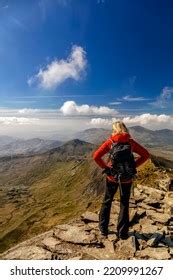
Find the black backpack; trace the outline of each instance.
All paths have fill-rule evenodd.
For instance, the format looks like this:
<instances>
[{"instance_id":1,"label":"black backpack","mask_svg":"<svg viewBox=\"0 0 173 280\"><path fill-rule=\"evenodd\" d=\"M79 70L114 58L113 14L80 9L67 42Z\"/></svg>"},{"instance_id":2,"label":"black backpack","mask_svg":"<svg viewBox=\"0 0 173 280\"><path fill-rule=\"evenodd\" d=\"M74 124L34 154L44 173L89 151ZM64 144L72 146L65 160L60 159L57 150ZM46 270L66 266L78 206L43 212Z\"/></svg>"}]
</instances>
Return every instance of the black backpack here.
<instances>
[{"instance_id":1,"label":"black backpack","mask_svg":"<svg viewBox=\"0 0 173 280\"><path fill-rule=\"evenodd\" d=\"M127 143L117 143L113 142L112 147L109 153L110 153L110 158L112 165L112 174L116 180L129 180L135 177L136 172L137 173L135 160L132 151L130 143L126 142Z\"/></svg>"}]
</instances>

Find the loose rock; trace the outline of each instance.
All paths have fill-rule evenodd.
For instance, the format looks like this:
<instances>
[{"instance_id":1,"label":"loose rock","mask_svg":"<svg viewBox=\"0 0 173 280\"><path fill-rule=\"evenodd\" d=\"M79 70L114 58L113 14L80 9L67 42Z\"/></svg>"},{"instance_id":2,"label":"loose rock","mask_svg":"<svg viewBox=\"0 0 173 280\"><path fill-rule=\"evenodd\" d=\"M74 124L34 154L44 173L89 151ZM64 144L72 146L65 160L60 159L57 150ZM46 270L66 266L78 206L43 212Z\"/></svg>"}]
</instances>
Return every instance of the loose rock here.
<instances>
[{"instance_id":1,"label":"loose rock","mask_svg":"<svg viewBox=\"0 0 173 280\"><path fill-rule=\"evenodd\" d=\"M152 219L153 221L158 222L159 220L159 223L167 224L168 220L169 222L170 217L169 215L165 213L161 214L156 212L156 211L151 210L147 210L146 213L148 218Z\"/></svg>"},{"instance_id":2,"label":"loose rock","mask_svg":"<svg viewBox=\"0 0 173 280\"><path fill-rule=\"evenodd\" d=\"M14 251L9 252L6 256L4 254L3 259L6 260L50 260L51 258L51 252L48 251L40 247L39 247L32 245L30 246L23 246L19 248Z\"/></svg>"},{"instance_id":3,"label":"loose rock","mask_svg":"<svg viewBox=\"0 0 173 280\"><path fill-rule=\"evenodd\" d=\"M115 247L115 251L117 256L117 259L132 259L130 258L134 257L136 251L135 236L132 236L130 237L126 240L120 240L116 243Z\"/></svg>"},{"instance_id":4,"label":"loose rock","mask_svg":"<svg viewBox=\"0 0 173 280\"><path fill-rule=\"evenodd\" d=\"M144 259L162 260L166 260L170 259L170 254L168 253L168 249L166 248L154 248L148 247L141 251L138 251L135 256Z\"/></svg>"},{"instance_id":5,"label":"loose rock","mask_svg":"<svg viewBox=\"0 0 173 280\"><path fill-rule=\"evenodd\" d=\"M85 223L94 222L98 222L99 220L98 214L91 212L88 211L83 214L81 216L82 221L87 222Z\"/></svg>"},{"instance_id":6,"label":"loose rock","mask_svg":"<svg viewBox=\"0 0 173 280\"><path fill-rule=\"evenodd\" d=\"M94 234L92 233L88 233L83 230L83 228L77 226L65 225L61 225L63 226L58 226L54 233L56 237L64 241L73 243L78 244L82 244L84 245L94 243L96 244L97 242L97 240Z\"/></svg>"}]
</instances>

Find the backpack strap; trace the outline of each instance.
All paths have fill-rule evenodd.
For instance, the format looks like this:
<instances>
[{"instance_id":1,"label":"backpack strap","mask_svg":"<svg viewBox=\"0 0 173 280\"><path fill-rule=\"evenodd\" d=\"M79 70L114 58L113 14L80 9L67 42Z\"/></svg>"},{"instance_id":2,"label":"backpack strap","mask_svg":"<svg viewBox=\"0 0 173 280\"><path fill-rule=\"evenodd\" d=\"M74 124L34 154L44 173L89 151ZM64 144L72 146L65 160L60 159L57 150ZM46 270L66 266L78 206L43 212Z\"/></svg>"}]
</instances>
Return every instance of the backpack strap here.
<instances>
[{"instance_id":1,"label":"backpack strap","mask_svg":"<svg viewBox=\"0 0 173 280\"><path fill-rule=\"evenodd\" d=\"M111 142L111 146L110 150L111 150L114 143L115 143L110 137L109 139ZM109 163L111 158L111 154L110 152L106 162Z\"/></svg>"}]
</instances>

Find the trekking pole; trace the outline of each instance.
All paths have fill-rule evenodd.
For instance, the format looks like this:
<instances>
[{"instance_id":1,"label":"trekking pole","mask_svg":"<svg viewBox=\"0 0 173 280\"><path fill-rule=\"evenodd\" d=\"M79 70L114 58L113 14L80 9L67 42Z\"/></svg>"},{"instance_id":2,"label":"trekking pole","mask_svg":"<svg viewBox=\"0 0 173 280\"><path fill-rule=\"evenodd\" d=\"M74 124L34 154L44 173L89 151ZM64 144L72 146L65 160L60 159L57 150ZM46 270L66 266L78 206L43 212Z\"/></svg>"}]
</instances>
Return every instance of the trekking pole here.
<instances>
[{"instance_id":1,"label":"trekking pole","mask_svg":"<svg viewBox=\"0 0 173 280\"><path fill-rule=\"evenodd\" d=\"M131 194L133 198L134 196L134 183L133 181L131 189Z\"/></svg>"},{"instance_id":2,"label":"trekking pole","mask_svg":"<svg viewBox=\"0 0 173 280\"><path fill-rule=\"evenodd\" d=\"M121 197L122 195L122 191L121 182L121 178L120 180L121 175L118 175L118 181L120 192Z\"/></svg>"},{"instance_id":3,"label":"trekking pole","mask_svg":"<svg viewBox=\"0 0 173 280\"><path fill-rule=\"evenodd\" d=\"M136 178L135 176L133 182L132 180L132 184L131 193L134 198L134 190L137 185Z\"/></svg>"}]
</instances>

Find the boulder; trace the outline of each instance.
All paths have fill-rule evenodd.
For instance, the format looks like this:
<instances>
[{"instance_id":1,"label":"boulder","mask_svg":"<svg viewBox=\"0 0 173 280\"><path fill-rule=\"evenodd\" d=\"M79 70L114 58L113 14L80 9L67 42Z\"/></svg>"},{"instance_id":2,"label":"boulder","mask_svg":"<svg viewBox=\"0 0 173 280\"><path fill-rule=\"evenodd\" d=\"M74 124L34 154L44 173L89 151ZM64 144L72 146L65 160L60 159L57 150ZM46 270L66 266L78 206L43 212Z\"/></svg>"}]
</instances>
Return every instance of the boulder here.
<instances>
[{"instance_id":1,"label":"boulder","mask_svg":"<svg viewBox=\"0 0 173 280\"><path fill-rule=\"evenodd\" d=\"M163 209L156 209L152 206L145 203L144 202L144 201L140 203L138 203L138 207L140 207L146 210L152 210L156 211L160 213L163 213L164 212Z\"/></svg>"},{"instance_id":2,"label":"boulder","mask_svg":"<svg viewBox=\"0 0 173 280\"><path fill-rule=\"evenodd\" d=\"M170 181L171 181L169 176L165 176L164 174L165 178L157 180L159 188L164 191L167 192L169 189Z\"/></svg>"},{"instance_id":3,"label":"boulder","mask_svg":"<svg viewBox=\"0 0 173 280\"><path fill-rule=\"evenodd\" d=\"M165 197L163 201L164 204L166 204L166 206L170 208L171 207L173 207L173 192L168 192L165 196Z\"/></svg>"},{"instance_id":4,"label":"boulder","mask_svg":"<svg viewBox=\"0 0 173 280\"><path fill-rule=\"evenodd\" d=\"M140 219L140 225L141 225L150 224L148 225L152 224L153 226L154 222L153 220L149 219L145 216L144 218Z\"/></svg>"},{"instance_id":5,"label":"boulder","mask_svg":"<svg viewBox=\"0 0 173 280\"><path fill-rule=\"evenodd\" d=\"M31 246L22 246L16 249L17 250L12 250L8 253L5 255L4 253L3 258L5 260L50 260L51 258L51 252L48 251L40 247L38 247L34 245L29 245Z\"/></svg>"},{"instance_id":6,"label":"boulder","mask_svg":"<svg viewBox=\"0 0 173 280\"><path fill-rule=\"evenodd\" d=\"M153 225L154 221L153 223L153 220L147 219L146 217L140 220L140 222L141 227L142 227L141 231L142 235L146 238L150 238L154 233L158 231L158 227L157 225Z\"/></svg>"},{"instance_id":7,"label":"boulder","mask_svg":"<svg viewBox=\"0 0 173 280\"><path fill-rule=\"evenodd\" d=\"M141 258L141 259L145 259L162 260L166 260L170 259L171 256L170 255L167 248L154 248L148 247L140 251L137 251L137 252L135 256Z\"/></svg>"},{"instance_id":8,"label":"boulder","mask_svg":"<svg viewBox=\"0 0 173 280\"><path fill-rule=\"evenodd\" d=\"M40 246L47 250L52 251L52 252L56 251L57 246L60 244L61 244L61 242L55 238L53 237L49 237L44 239L40 242Z\"/></svg>"},{"instance_id":9,"label":"boulder","mask_svg":"<svg viewBox=\"0 0 173 280\"><path fill-rule=\"evenodd\" d=\"M127 240L119 240L115 245L115 252L118 260L119 259L130 259L134 257L136 250L136 239L134 235L130 236Z\"/></svg>"},{"instance_id":10,"label":"boulder","mask_svg":"<svg viewBox=\"0 0 173 280\"><path fill-rule=\"evenodd\" d=\"M134 187L134 200L137 196L138 197L142 196L142 188L140 188L137 186L138 187ZM144 199L146 197L145 195Z\"/></svg>"},{"instance_id":11,"label":"boulder","mask_svg":"<svg viewBox=\"0 0 173 280\"><path fill-rule=\"evenodd\" d=\"M161 202L154 198L148 197L144 200L143 199L143 203L147 203L146 204L153 207L154 208L160 209L161 207Z\"/></svg>"},{"instance_id":12,"label":"boulder","mask_svg":"<svg viewBox=\"0 0 173 280\"><path fill-rule=\"evenodd\" d=\"M96 244L98 243L98 239L97 241L95 234L85 231L85 229L76 225L72 226L67 224L63 225L61 225L57 226L54 232L54 236L63 241L72 243L77 244L85 245L92 244Z\"/></svg>"},{"instance_id":13,"label":"boulder","mask_svg":"<svg viewBox=\"0 0 173 280\"><path fill-rule=\"evenodd\" d=\"M152 194L155 190L156 189L152 190L154 189L150 187L145 185L139 184L137 184L137 189L138 187L139 192L146 196L151 195L151 192Z\"/></svg>"},{"instance_id":14,"label":"boulder","mask_svg":"<svg viewBox=\"0 0 173 280\"><path fill-rule=\"evenodd\" d=\"M155 212L157 211L150 210L146 210L146 213L148 218L153 220L154 222L158 222L163 224L167 224L167 222L168 222L170 218L169 214L165 213L160 214L160 213Z\"/></svg>"},{"instance_id":15,"label":"boulder","mask_svg":"<svg viewBox=\"0 0 173 280\"><path fill-rule=\"evenodd\" d=\"M89 248L85 247L82 249L83 253L84 253L91 257L87 259L94 259L103 260L107 259L108 260L115 259L113 260L117 259L117 255L115 254L114 247L114 242L110 241L109 239L105 239L103 242L103 248L99 248L93 247L95 248Z\"/></svg>"},{"instance_id":16,"label":"boulder","mask_svg":"<svg viewBox=\"0 0 173 280\"><path fill-rule=\"evenodd\" d=\"M100 229L98 227L98 223L94 222L90 222L88 225L89 228L92 229Z\"/></svg>"},{"instance_id":17,"label":"boulder","mask_svg":"<svg viewBox=\"0 0 173 280\"><path fill-rule=\"evenodd\" d=\"M163 200L164 196L165 196L165 192L162 190L160 190L153 188L143 185L137 184L137 188L140 193L142 194L140 194L145 200L148 196L151 199L153 199L158 202L161 200Z\"/></svg>"},{"instance_id":18,"label":"boulder","mask_svg":"<svg viewBox=\"0 0 173 280\"><path fill-rule=\"evenodd\" d=\"M147 225L147 223L143 225L142 226L142 230L141 230L143 235L147 238L150 238L154 233L158 231L158 227L155 225L153 225L149 223Z\"/></svg>"},{"instance_id":19,"label":"boulder","mask_svg":"<svg viewBox=\"0 0 173 280\"><path fill-rule=\"evenodd\" d=\"M86 211L85 213L81 215L82 222L83 221L87 223L92 222L98 222L99 221L99 217L98 214L92 212Z\"/></svg>"},{"instance_id":20,"label":"boulder","mask_svg":"<svg viewBox=\"0 0 173 280\"><path fill-rule=\"evenodd\" d=\"M165 196L165 192L164 192L160 190L155 189L151 189L154 190L150 193L149 197L152 199L156 199L158 201L163 200L164 196Z\"/></svg>"}]
</instances>

